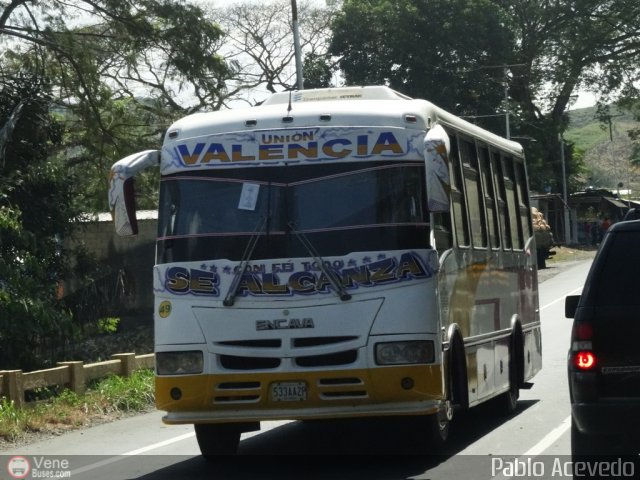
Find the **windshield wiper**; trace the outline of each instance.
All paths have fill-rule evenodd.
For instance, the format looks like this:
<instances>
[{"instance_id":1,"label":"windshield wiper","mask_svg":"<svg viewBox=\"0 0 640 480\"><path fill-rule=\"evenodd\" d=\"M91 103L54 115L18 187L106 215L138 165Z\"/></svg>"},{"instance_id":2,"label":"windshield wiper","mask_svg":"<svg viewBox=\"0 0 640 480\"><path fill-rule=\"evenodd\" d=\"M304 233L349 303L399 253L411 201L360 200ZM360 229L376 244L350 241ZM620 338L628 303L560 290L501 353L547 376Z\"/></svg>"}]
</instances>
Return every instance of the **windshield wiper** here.
<instances>
[{"instance_id":1,"label":"windshield wiper","mask_svg":"<svg viewBox=\"0 0 640 480\"><path fill-rule=\"evenodd\" d=\"M311 243L303 232L297 230L295 223L291 221L287 223L292 232L300 241L319 266L321 270L327 278L336 293L342 301L349 301L352 297L345 289L340 280L332 269L327 268L323 259Z\"/></svg>"},{"instance_id":2,"label":"windshield wiper","mask_svg":"<svg viewBox=\"0 0 640 480\"><path fill-rule=\"evenodd\" d=\"M258 240L260 236L263 232L268 219L268 215L263 215L259 220L257 225L245 248L239 265L235 273L228 291L223 302L223 306L233 306L235 302L235 299L240 281L248 263L250 260Z\"/></svg>"}]
</instances>

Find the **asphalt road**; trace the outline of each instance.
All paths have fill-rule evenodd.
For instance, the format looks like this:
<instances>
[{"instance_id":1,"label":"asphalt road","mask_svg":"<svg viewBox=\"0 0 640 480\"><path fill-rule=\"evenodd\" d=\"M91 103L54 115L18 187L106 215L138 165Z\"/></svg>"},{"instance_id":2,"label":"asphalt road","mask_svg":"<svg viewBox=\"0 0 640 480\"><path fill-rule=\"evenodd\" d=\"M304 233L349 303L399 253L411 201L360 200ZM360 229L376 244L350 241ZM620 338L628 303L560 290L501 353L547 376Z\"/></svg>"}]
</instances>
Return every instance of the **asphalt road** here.
<instances>
[{"instance_id":1,"label":"asphalt road","mask_svg":"<svg viewBox=\"0 0 640 480\"><path fill-rule=\"evenodd\" d=\"M587 260L555 265L540 272L540 299L543 347L543 370L535 377L533 389L522 391L516 414L507 417L498 415L489 403L454 417L449 445L443 455L432 455L428 444L412 432L410 421L372 420L326 423L300 422L263 422L261 431L243 435L239 455L235 460L223 465L210 465L200 457L192 426L166 426L161 423L162 412L154 412L80 430L11 450L0 451L0 479L17 477L6 474L14 455L24 456L32 469L27 478L146 479L150 480L215 478L220 479L421 479L570 478L569 400L566 373L566 357L572 320L564 319L564 299L566 295L580 292L591 262Z\"/></svg>"}]
</instances>

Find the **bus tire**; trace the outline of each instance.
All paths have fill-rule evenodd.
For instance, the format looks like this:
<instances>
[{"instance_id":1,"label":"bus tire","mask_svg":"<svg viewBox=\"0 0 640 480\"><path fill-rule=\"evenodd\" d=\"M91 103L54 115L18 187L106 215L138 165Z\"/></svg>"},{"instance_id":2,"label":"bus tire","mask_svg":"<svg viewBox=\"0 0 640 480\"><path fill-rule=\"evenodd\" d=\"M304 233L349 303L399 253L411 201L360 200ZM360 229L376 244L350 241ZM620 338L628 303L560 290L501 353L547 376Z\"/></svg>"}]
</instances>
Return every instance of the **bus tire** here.
<instances>
[{"instance_id":1,"label":"bus tire","mask_svg":"<svg viewBox=\"0 0 640 480\"><path fill-rule=\"evenodd\" d=\"M439 452L444 448L449 437L450 429L450 423L453 412L451 403L446 400L438 412L427 416L426 418L427 438L429 445L434 451Z\"/></svg>"},{"instance_id":2,"label":"bus tire","mask_svg":"<svg viewBox=\"0 0 640 480\"><path fill-rule=\"evenodd\" d=\"M468 394L468 388L466 362L464 351L463 343L459 335L455 335L451 343L451 347L449 361L449 398L453 404L457 406L462 410L467 410L469 405Z\"/></svg>"},{"instance_id":3,"label":"bus tire","mask_svg":"<svg viewBox=\"0 0 640 480\"><path fill-rule=\"evenodd\" d=\"M194 427L197 441L202 455L209 461L214 461L237 454L241 434L241 430L237 425L231 424L195 424Z\"/></svg>"},{"instance_id":4,"label":"bus tire","mask_svg":"<svg viewBox=\"0 0 640 480\"><path fill-rule=\"evenodd\" d=\"M503 393L498 396L498 407L499 413L506 415L511 415L516 411L520 387L522 383L523 347L522 330L517 324L512 334L509 346L509 362L508 366L509 372L509 390Z\"/></svg>"}]
</instances>

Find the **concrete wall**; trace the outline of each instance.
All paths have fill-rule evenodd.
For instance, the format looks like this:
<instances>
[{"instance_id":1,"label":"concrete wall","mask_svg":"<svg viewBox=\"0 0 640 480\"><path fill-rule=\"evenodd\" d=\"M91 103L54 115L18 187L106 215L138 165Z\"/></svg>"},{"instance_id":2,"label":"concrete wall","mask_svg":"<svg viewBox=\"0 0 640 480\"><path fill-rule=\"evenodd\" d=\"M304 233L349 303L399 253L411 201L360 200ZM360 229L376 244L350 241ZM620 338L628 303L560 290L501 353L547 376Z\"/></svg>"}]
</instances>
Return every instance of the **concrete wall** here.
<instances>
[{"instance_id":1,"label":"concrete wall","mask_svg":"<svg viewBox=\"0 0 640 480\"><path fill-rule=\"evenodd\" d=\"M114 225L109 214L102 214L90 220L82 222L78 225L77 235L67 241L70 247L80 244L97 259L104 269L104 274L107 281L116 281L118 272L123 272L124 296L122 303L123 311L133 316L137 316L142 320L152 320L153 312L153 280L152 271L155 261L155 241L157 230L156 212L144 212L138 212L139 235L129 237L121 237L115 234ZM77 286L70 282L65 289L67 293L76 290Z\"/></svg>"}]
</instances>

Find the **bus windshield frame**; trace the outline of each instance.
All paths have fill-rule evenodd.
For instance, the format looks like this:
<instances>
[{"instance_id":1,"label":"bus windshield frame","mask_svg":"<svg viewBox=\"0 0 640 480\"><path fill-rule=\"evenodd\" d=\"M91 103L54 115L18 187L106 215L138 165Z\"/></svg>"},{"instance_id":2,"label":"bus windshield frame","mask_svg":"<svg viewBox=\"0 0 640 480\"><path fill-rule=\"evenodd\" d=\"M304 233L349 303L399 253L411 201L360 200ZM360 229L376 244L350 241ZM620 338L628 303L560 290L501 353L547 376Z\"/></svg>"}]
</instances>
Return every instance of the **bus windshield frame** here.
<instances>
[{"instance_id":1,"label":"bus windshield frame","mask_svg":"<svg viewBox=\"0 0 640 480\"><path fill-rule=\"evenodd\" d=\"M322 256L338 256L360 251L405 250L429 247L429 217L427 213L423 162L361 162L355 163L224 169L173 174L162 178L159 209L157 263L224 259L240 260L245 245L252 235L261 235L252 258L257 259L307 257L308 253L292 233L292 229L307 236ZM254 231L262 218L267 218L265 227L258 232Z\"/></svg>"}]
</instances>

